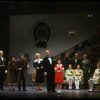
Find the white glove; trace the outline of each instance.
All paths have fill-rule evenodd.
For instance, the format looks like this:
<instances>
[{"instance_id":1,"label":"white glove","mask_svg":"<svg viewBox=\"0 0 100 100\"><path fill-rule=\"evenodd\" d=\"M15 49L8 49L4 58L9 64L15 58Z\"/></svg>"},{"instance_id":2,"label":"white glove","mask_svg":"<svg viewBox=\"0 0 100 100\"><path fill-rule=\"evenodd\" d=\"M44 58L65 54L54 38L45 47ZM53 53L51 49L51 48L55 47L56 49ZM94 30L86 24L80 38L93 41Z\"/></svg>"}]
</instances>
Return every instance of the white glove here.
<instances>
[{"instance_id":1,"label":"white glove","mask_svg":"<svg viewBox=\"0 0 100 100\"><path fill-rule=\"evenodd\" d=\"M47 72L44 72L44 75L47 75Z\"/></svg>"},{"instance_id":2,"label":"white glove","mask_svg":"<svg viewBox=\"0 0 100 100\"><path fill-rule=\"evenodd\" d=\"M27 68L29 68L30 67L28 63Z\"/></svg>"}]
</instances>

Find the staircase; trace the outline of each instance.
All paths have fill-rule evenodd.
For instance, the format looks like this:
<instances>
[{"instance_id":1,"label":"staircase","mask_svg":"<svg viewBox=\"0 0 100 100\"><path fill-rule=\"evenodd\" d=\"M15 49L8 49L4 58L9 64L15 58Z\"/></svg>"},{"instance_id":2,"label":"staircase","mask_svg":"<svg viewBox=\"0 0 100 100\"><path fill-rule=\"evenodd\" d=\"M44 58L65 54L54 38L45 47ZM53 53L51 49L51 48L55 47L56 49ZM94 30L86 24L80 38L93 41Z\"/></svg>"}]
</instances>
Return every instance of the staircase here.
<instances>
[{"instance_id":1,"label":"staircase","mask_svg":"<svg viewBox=\"0 0 100 100\"><path fill-rule=\"evenodd\" d=\"M65 54L65 53L69 53L70 54L70 58L73 58L76 51L77 52L78 52L80 56L81 59L83 54L83 53L87 53L89 60L90 58L91 63L93 63L93 61L96 62L99 60L100 60L100 35L97 35L93 36L76 45L73 47L67 50L66 50L63 52L55 56L56 59L59 58L63 59Z\"/></svg>"}]
</instances>

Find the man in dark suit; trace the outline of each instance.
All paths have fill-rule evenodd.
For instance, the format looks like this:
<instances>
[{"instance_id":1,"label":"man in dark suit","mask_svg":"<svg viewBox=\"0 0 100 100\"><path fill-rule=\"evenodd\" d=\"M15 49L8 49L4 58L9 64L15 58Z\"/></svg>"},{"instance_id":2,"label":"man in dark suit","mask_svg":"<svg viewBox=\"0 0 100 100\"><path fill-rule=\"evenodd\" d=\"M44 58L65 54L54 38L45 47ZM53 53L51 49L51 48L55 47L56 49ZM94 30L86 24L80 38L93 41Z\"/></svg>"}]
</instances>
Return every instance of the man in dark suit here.
<instances>
[{"instance_id":1,"label":"man in dark suit","mask_svg":"<svg viewBox=\"0 0 100 100\"><path fill-rule=\"evenodd\" d=\"M21 88L21 82L22 80L23 90L24 91L26 91L26 78L25 74L26 76L26 71L28 63L27 59L23 56L25 55L20 55L20 56L17 62L17 76L18 80L17 78L18 84L18 89L20 92Z\"/></svg>"},{"instance_id":2,"label":"man in dark suit","mask_svg":"<svg viewBox=\"0 0 100 100\"><path fill-rule=\"evenodd\" d=\"M77 53L76 52L73 60L72 59L73 69L76 69L78 64L81 65L81 60L79 58L79 54Z\"/></svg>"},{"instance_id":3,"label":"man in dark suit","mask_svg":"<svg viewBox=\"0 0 100 100\"><path fill-rule=\"evenodd\" d=\"M0 50L0 90L3 90L3 86L5 77L5 58L3 56L3 52L4 51Z\"/></svg>"},{"instance_id":4,"label":"man in dark suit","mask_svg":"<svg viewBox=\"0 0 100 100\"><path fill-rule=\"evenodd\" d=\"M65 72L68 68L69 64L72 64L72 60L70 58L70 53L68 53L66 52L63 59L64 70ZM62 88L66 89L65 88L67 89L67 85L66 84L62 84ZM66 79L65 75L64 77L64 81Z\"/></svg>"},{"instance_id":5,"label":"man in dark suit","mask_svg":"<svg viewBox=\"0 0 100 100\"><path fill-rule=\"evenodd\" d=\"M44 74L46 75L47 87L47 91L48 93L53 92L55 92L55 82L54 84L55 74L54 69L55 61L54 57L51 57L51 52L48 50L45 51L46 56L43 60L43 64L45 73Z\"/></svg>"},{"instance_id":6,"label":"man in dark suit","mask_svg":"<svg viewBox=\"0 0 100 100\"><path fill-rule=\"evenodd\" d=\"M70 54L69 53L65 53L64 59L63 60L64 70L68 69L68 65L72 63L71 59L70 58Z\"/></svg>"},{"instance_id":7,"label":"man in dark suit","mask_svg":"<svg viewBox=\"0 0 100 100\"><path fill-rule=\"evenodd\" d=\"M88 81L90 77L90 71L91 67L89 66L91 66L90 62L87 57L87 54L84 53L83 56L83 60L82 58L81 64L83 72L84 84L84 88L87 89L88 87Z\"/></svg>"}]
</instances>

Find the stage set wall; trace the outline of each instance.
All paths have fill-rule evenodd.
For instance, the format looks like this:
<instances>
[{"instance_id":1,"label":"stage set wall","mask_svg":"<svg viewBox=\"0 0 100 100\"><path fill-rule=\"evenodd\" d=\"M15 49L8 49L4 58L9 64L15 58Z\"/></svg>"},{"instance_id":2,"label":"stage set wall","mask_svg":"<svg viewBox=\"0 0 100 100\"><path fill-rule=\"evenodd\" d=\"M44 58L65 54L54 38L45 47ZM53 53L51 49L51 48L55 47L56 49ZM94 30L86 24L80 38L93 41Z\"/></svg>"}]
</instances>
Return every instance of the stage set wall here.
<instances>
[{"instance_id":1,"label":"stage set wall","mask_svg":"<svg viewBox=\"0 0 100 100\"><path fill-rule=\"evenodd\" d=\"M38 52L41 54L41 58L43 58L45 55L45 51L46 49L50 49L53 57L60 53L76 45L92 36L96 34L96 30L97 20L95 17L95 16L92 18L88 18L87 14L89 13L83 12L69 12L71 13L61 14L44 14L26 15L15 15L9 16L9 54L19 55L20 54L28 54L30 57L30 63L29 61L30 68L28 72L31 73L33 66L33 62L35 53ZM48 24L51 30L51 35L50 39L47 43L47 47L45 48L39 48L35 45L35 41L32 34L32 29L34 28L34 24L38 23L36 22L44 22ZM68 31L70 30L73 29L75 30L75 34L72 36L70 35Z\"/></svg>"}]
</instances>

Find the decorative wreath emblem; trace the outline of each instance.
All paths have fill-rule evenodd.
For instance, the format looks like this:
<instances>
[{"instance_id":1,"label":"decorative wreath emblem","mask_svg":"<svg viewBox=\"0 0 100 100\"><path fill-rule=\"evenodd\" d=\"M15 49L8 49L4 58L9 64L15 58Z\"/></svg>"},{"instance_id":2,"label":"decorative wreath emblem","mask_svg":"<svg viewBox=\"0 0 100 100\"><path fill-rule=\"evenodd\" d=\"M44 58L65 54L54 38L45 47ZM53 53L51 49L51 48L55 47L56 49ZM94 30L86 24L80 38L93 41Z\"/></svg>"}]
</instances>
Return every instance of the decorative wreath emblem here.
<instances>
[{"instance_id":1,"label":"decorative wreath emblem","mask_svg":"<svg viewBox=\"0 0 100 100\"><path fill-rule=\"evenodd\" d=\"M36 46L40 47L41 48L46 48L47 47L47 43L50 38L51 34L50 28L49 25L43 22L39 22L41 23L37 23L34 28L33 31L33 35L34 39L36 42Z\"/></svg>"}]
</instances>

